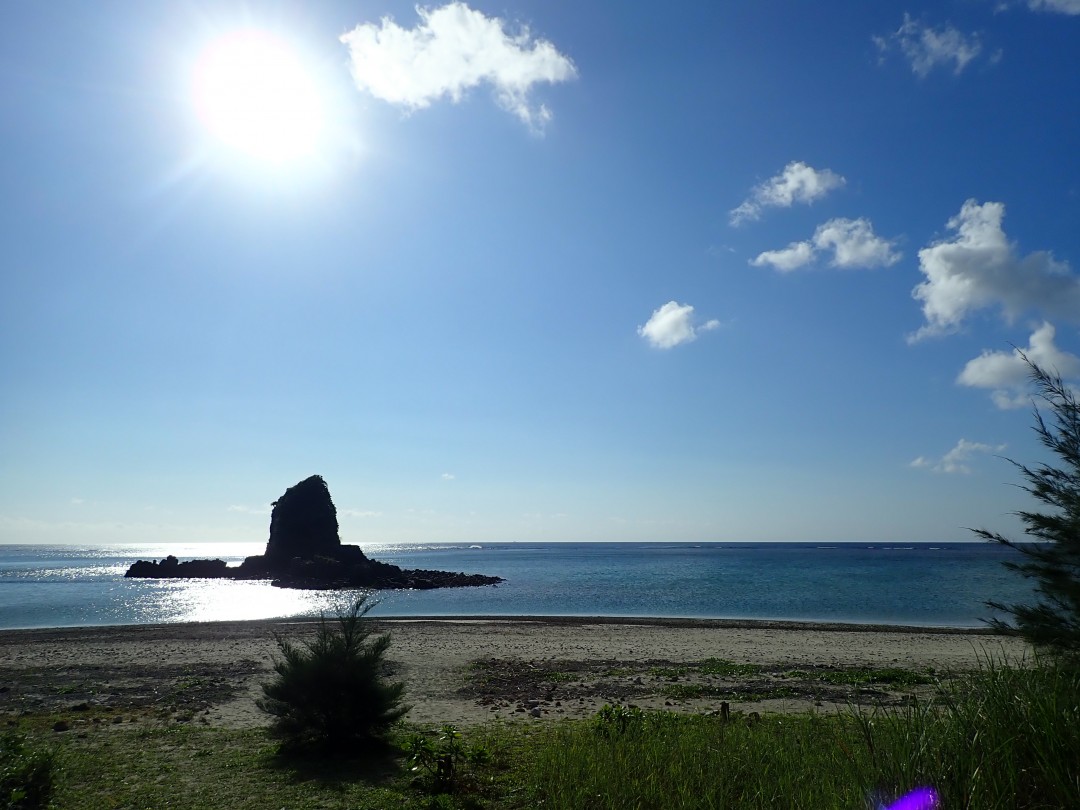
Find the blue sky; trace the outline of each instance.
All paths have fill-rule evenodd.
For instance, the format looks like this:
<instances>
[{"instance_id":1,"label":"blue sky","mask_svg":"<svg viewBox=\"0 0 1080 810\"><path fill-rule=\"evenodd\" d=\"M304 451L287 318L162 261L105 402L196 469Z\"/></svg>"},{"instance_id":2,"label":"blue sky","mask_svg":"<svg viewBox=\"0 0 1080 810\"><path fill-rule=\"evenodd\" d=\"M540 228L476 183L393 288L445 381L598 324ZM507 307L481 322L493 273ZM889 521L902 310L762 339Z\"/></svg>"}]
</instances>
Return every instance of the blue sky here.
<instances>
[{"instance_id":1,"label":"blue sky","mask_svg":"<svg viewBox=\"0 0 1080 810\"><path fill-rule=\"evenodd\" d=\"M525 540L967 540L966 525L1018 531L1012 510L1030 506L1004 456L1039 461L1016 345L1080 383L1080 4L1077 0L684 4L484 2L417 7L405 2L60 2L8 5L0 29L0 244L0 542L263 541L272 500L301 478L322 473L338 505L343 540L356 543Z\"/></svg>"}]
</instances>

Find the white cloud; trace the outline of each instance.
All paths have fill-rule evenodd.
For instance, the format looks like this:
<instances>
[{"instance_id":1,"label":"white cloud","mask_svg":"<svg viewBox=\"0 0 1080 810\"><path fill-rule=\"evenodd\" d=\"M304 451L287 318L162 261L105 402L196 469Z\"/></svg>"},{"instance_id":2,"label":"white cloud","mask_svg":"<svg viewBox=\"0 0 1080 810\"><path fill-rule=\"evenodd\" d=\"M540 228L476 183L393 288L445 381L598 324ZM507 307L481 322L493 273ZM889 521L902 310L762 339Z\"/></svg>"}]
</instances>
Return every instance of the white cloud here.
<instances>
[{"instance_id":1,"label":"white cloud","mask_svg":"<svg viewBox=\"0 0 1080 810\"><path fill-rule=\"evenodd\" d=\"M1026 392L1030 369L1021 356L1020 350L1015 349L1011 352L985 351L978 357L968 362L958 377L957 382L962 385L993 390L991 396L998 408L1006 409L1029 406L1032 397ZM1042 368L1065 378L1080 378L1080 358L1057 347L1054 342L1056 331L1052 324L1045 322L1030 336L1029 345L1022 353Z\"/></svg>"},{"instance_id":2,"label":"white cloud","mask_svg":"<svg viewBox=\"0 0 1080 810\"><path fill-rule=\"evenodd\" d=\"M939 459L928 459L921 456L910 462L911 467L928 469L936 473L955 474L968 474L972 471L968 464L974 454L997 453L1004 451L1007 446L1003 444L995 446L971 441L961 438L956 446Z\"/></svg>"},{"instance_id":3,"label":"white cloud","mask_svg":"<svg viewBox=\"0 0 1080 810\"><path fill-rule=\"evenodd\" d=\"M1080 15L1080 0L1028 0L1028 5L1031 10L1056 12L1071 15Z\"/></svg>"},{"instance_id":4,"label":"white cloud","mask_svg":"<svg viewBox=\"0 0 1080 810\"><path fill-rule=\"evenodd\" d=\"M893 250L893 243L875 235L870 221L864 218L855 220L845 219L834 219L818 227L814 237L814 245L817 250L833 250L833 256L829 264L841 268L870 268L890 266L900 260L901 255Z\"/></svg>"},{"instance_id":5,"label":"white cloud","mask_svg":"<svg viewBox=\"0 0 1080 810\"><path fill-rule=\"evenodd\" d=\"M922 302L926 324L908 338L910 342L957 331L969 313L999 305L1009 321L1026 311L1035 310L1080 321L1080 278L1072 274L1067 263L1056 261L1049 252L1040 251L1021 258L1013 245L1008 242L1001 225L1005 210L1003 203L990 202L980 205L974 200L967 200L959 214L948 221L947 227L957 233L953 238L940 241L919 251L920 269L927 279L913 289L913 296Z\"/></svg>"},{"instance_id":6,"label":"white cloud","mask_svg":"<svg viewBox=\"0 0 1080 810\"><path fill-rule=\"evenodd\" d=\"M749 198L730 212L730 223L737 226L745 222L759 219L764 209L770 207L790 207L797 202L811 203L845 184L845 178L827 169L817 170L803 162L793 161L786 165L782 172L754 188Z\"/></svg>"},{"instance_id":7,"label":"white cloud","mask_svg":"<svg viewBox=\"0 0 1080 810\"><path fill-rule=\"evenodd\" d=\"M455 480L455 475L445 472L441 474L442 480L450 481L451 480Z\"/></svg>"},{"instance_id":8,"label":"white cloud","mask_svg":"<svg viewBox=\"0 0 1080 810\"><path fill-rule=\"evenodd\" d=\"M830 265L841 269L872 268L891 266L901 259L901 254L894 250L893 243L874 234L872 223L864 218L854 220L838 218L827 222L817 228L812 240L791 243L786 249L762 252L749 263L754 266L768 265L781 272L789 272L810 264L819 252L831 252Z\"/></svg>"},{"instance_id":9,"label":"white cloud","mask_svg":"<svg viewBox=\"0 0 1080 810\"><path fill-rule=\"evenodd\" d=\"M914 73L923 79L936 67L952 64L955 75L959 73L982 52L982 45L977 34L964 34L957 29L947 24L939 28L933 28L912 19L906 12L903 23L897 31L885 37L872 37L883 57L894 49L899 49L908 60Z\"/></svg>"},{"instance_id":10,"label":"white cloud","mask_svg":"<svg viewBox=\"0 0 1080 810\"><path fill-rule=\"evenodd\" d=\"M572 61L547 40L533 39L527 27L514 34L507 31L503 19L488 17L458 1L434 9L416 7L421 21L413 30L400 27L389 17L383 17L379 24L363 23L340 37L349 50L352 76L358 89L384 101L413 110L425 108L443 96L456 103L462 99L466 91L483 83L491 85L498 103L538 133L553 116L546 106L533 104L529 96L535 84L565 82L578 74Z\"/></svg>"},{"instance_id":11,"label":"white cloud","mask_svg":"<svg viewBox=\"0 0 1080 810\"><path fill-rule=\"evenodd\" d=\"M637 332L655 348L668 349L695 340L701 332L714 330L720 326L720 321L712 319L699 326L694 325L694 307L690 305L681 305L672 300L653 312L646 324L638 327Z\"/></svg>"},{"instance_id":12,"label":"white cloud","mask_svg":"<svg viewBox=\"0 0 1080 810\"><path fill-rule=\"evenodd\" d=\"M814 256L814 250L812 244L808 241L790 243L788 247L783 249L763 252L749 262L754 266L763 266L768 265L781 272L789 272L802 267L811 262Z\"/></svg>"}]
</instances>

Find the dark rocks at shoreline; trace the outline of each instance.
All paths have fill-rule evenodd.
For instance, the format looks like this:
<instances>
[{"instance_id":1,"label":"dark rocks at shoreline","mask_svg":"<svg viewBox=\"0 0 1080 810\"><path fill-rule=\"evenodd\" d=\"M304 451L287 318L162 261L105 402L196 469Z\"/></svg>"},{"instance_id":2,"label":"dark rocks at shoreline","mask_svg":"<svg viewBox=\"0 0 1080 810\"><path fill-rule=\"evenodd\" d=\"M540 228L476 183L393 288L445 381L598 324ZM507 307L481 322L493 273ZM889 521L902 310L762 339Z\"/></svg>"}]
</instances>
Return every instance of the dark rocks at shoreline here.
<instances>
[{"instance_id":1,"label":"dark rocks at shoreline","mask_svg":"<svg viewBox=\"0 0 1080 810\"><path fill-rule=\"evenodd\" d=\"M494 585L504 581L501 577L483 575L416 569L403 569L393 566L398 572L388 578L375 580L365 578L353 579L330 580L301 576L284 576L273 579L271 584L275 587L303 589L338 589L369 588L382 590L397 589L410 589L421 590L457 587L472 587Z\"/></svg>"},{"instance_id":2,"label":"dark rocks at shoreline","mask_svg":"<svg viewBox=\"0 0 1080 810\"><path fill-rule=\"evenodd\" d=\"M139 578L201 578L247 580L270 580L275 587L324 590L360 588L383 589L426 589L494 585L503 581L502 577L427 570L410 570L368 558L357 545L341 545L335 508L324 480L321 476L312 476L288 489L273 505L269 540L265 554L248 557L238 567L229 567L222 559L181 561L171 555L158 562L139 560L128 569L124 577Z\"/></svg>"},{"instance_id":3,"label":"dark rocks at shoreline","mask_svg":"<svg viewBox=\"0 0 1080 810\"><path fill-rule=\"evenodd\" d=\"M216 559L199 559L181 562L173 554L158 562L140 560L130 566L124 577L153 578L229 578L231 574L224 560Z\"/></svg>"},{"instance_id":4,"label":"dark rocks at shoreline","mask_svg":"<svg viewBox=\"0 0 1080 810\"><path fill-rule=\"evenodd\" d=\"M382 590L393 589L411 589L422 590L453 587L470 587L494 585L504 581L502 577L420 569L404 569L397 566L365 558L365 564L357 565L326 557L310 560L294 558L280 567L267 565L265 556L248 557L240 566L230 567L221 559L200 559L181 562L172 555L158 562L140 560L130 566L124 577L131 578L189 578L245 580L272 580L273 587L318 590L369 588Z\"/></svg>"}]
</instances>

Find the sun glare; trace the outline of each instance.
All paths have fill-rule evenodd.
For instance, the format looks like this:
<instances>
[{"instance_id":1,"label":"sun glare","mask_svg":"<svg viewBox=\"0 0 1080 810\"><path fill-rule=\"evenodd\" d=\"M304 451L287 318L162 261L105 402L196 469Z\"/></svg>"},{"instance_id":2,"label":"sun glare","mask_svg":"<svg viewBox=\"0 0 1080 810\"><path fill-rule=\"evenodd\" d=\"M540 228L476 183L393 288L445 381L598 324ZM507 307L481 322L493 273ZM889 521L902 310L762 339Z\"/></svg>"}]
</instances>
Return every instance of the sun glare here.
<instances>
[{"instance_id":1,"label":"sun glare","mask_svg":"<svg viewBox=\"0 0 1080 810\"><path fill-rule=\"evenodd\" d=\"M194 81L194 99L198 116L209 132L227 146L252 157L274 162L286 162L309 154L316 149L324 123L323 104L317 83L292 47L285 41L263 31L242 31L224 36L209 44L197 60Z\"/></svg>"}]
</instances>

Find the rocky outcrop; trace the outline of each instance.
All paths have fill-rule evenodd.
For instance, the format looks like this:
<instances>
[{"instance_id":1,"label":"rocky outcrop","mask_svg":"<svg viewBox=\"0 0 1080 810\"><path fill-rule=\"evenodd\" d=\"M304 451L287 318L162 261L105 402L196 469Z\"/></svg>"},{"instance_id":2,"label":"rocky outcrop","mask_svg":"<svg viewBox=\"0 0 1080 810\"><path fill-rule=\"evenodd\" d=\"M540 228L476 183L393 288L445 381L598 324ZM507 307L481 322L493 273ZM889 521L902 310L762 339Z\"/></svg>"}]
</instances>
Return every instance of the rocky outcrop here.
<instances>
[{"instance_id":1,"label":"rocky outcrop","mask_svg":"<svg viewBox=\"0 0 1080 810\"><path fill-rule=\"evenodd\" d=\"M139 560L131 566L125 576L130 577L162 578L179 577L202 578L221 578L230 576L226 563L219 559L199 559L181 562L173 554L158 562Z\"/></svg>"},{"instance_id":2,"label":"rocky outcrop","mask_svg":"<svg viewBox=\"0 0 1080 810\"><path fill-rule=\"evenodd\" d=\"M333 503L325 480L320 475L314 475L290 487L272 506L270 535L264 556L273 563L281 563L298 557L308 559L320 556L332 557L341 547L336 509Z\"/></svg>"},{"instance_id":3,"label":"rocky outcrop","mask_svg":"<svg viewBox=\"0 0 1080 810\"><path fill-rule=\"evenodd\" d=\"M501 577L438 571L405 569L368 558L358 546L341 544L335 507L324 479L316 474L291 487L273 504L269 539L265 554L248 557L238 567L228 567L223 560L196 560L181 562L171 555L160 562L137 560L126 573L125 577L168 578L195 578L270 579L275 586L310 589L370 588L375 589L409 588L414 589L492 585L502 581Z\"/></svg>"}]
</instances>

